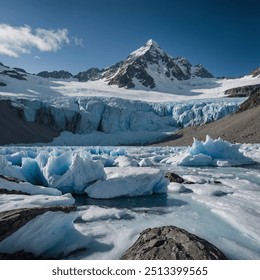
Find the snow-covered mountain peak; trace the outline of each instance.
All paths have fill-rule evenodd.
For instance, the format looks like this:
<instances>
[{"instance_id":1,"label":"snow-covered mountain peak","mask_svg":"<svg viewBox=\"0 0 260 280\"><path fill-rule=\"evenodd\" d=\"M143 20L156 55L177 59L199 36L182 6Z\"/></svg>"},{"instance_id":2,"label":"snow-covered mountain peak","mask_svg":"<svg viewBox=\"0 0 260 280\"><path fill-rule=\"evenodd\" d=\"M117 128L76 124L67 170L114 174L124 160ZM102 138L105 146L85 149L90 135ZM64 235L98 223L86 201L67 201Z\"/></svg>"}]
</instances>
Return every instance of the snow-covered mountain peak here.
<instances>
[{"instance_id":1,"label":"snow-covered mountain peak","mask_svg":"<svg viewBox=\"0 0 260 280\"><path fill-rule=\"evenodd\" d=\"M138 57L142 56L148 52L154 53L164 53L164 52L161 48L154 40L150 39L145 43L145 45L134 51L128 56L128 59L138 58Z\"/></svg>"},{"instance_id":2,"label":"snow-covered mountain peak","mask_svg":"<svg viewBox=\"0 0 260 280\"><path fill-rule=\"evenodd\" d=\"M153 39L149 39L146 43L145 45L149 46L153 46L158 47L160 46L157 44L158 43L153 40Z\"/></svg>"},{"instance_id":3,"label":"snow-covered mountain peak","mask_svg":"<svg viewBox=\"0 0 260 280\"><path fill-rule=\"evenodd\" d=\"M149 50L150 51L156 51L162 53L160 52L164 53L164 52L157 42L152 39L149 39L145 44L145 45Z\"/></svg>"},{"instance_id":4,"label":"snow-covered mountain peak","mask_svg":"<svg viewBox=\"0 0 260 280\"><path fill-rule=\"evenodd\" d=\"M119 64L116 68L114 67L113 71L109 70L104 76L106 78L109 85L116 85L120 87L131 88L144 88L162 91L168 90L173 87L176 80L187 80L195 77L206 78L212 78L213 75L200 65L193 67L189 61L185 58L181 57L174 58L166 53L154 40L151 39L146 42L146 44L133 52L128 56L126 60Z\"/></svg>"}]
</instances>

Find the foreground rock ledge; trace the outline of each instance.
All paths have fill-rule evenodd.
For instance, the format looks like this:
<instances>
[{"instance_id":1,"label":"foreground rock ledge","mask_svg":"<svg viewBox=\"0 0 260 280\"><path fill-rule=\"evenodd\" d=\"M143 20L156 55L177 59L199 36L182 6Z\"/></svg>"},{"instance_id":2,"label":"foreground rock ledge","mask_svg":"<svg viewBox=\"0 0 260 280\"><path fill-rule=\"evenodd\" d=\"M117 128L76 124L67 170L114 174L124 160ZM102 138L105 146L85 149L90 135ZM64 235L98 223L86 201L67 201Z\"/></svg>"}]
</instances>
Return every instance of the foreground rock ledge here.
<instances>
[{"instance_id":1,"label":"foreground rock ledge","mask_svg":"<svg viewBox=\"0 0 260 280\"><path fill-rule=\"evenodd\" d=\"M143 231L138 239L125 253L121 258L123 260L225 260L226 258L224 254L217 248L206 240L199 238L199 237L184 230L173 226L163 226L165 227L154 228L150 228Z\"/></svg>"}]
</instances>

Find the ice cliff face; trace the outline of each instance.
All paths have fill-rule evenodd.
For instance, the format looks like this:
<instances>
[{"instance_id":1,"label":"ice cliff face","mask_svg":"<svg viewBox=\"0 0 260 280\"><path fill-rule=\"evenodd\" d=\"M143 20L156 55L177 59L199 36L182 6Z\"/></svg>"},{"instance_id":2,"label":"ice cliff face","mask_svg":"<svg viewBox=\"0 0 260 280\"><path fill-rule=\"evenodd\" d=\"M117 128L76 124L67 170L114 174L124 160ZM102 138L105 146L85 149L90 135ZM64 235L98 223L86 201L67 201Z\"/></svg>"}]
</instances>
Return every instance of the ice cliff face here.
<instances>
[{"instance_id":1,"label":"ice cliff face","mask_svg":"<svg viewBox=\"0 0 260 280\"><path fill-rule=\"evenodd\" d=\"M95 97L96 98L82 98L59 99L52 104L36 100L21 99L17 100L9 101L9 105L16 115L25 121L34 122L46 125L59 131L69 131L73 133L85 134L98 131L108 134L126 131L171 131L175 128L204 124L221 118L235 111L241 102L241 99L206 100L190 101L169 104L163 103L159 104L125 100L117 98L107 98L107 99Z\"/></svg>"}]
</instances>

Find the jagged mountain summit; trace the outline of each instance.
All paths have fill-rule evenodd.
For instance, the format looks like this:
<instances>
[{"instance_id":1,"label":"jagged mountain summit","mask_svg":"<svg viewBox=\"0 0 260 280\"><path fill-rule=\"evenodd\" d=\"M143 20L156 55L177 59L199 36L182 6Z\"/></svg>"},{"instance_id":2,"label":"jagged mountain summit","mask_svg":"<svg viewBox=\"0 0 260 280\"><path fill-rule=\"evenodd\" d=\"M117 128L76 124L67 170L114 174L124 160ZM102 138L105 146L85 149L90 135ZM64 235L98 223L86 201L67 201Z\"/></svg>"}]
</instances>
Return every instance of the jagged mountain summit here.
<instances>
[{"instance_id":1,"label":"jagged mountain summit","mask_svg":"<svg viewBox=\"0 0 260 280\"><path fill-rule=\"evenodd\" d=\"M70 72L62 70L58 71L54 71L50 72L46 71L43 71L37 74L37 76L40 76L44 78L48 78L61 79L68 79L73 77L73 76Z\"/></svg>"},{"instance_id":2,"label":"jagged mountain summit","mask_svg":"<svg viewBox=\"0 0 260 280\"><path fill-rule=\"evenodd\" d=\"M167 54L154 40L150 39L146 43L145 45L130 54L125 61L123 61L115 71L109 74L105 73L104 75L107 79L109 85L118 85L119 87L132 88L139 87L141 86L150 89L160 88L161 85L169 85L176 80L187 80L194 77L209 78L213 78L213 75L206 70L201 64L194 66L186 59L180 57L174 58Z\"/></svg>"}]
</instances>

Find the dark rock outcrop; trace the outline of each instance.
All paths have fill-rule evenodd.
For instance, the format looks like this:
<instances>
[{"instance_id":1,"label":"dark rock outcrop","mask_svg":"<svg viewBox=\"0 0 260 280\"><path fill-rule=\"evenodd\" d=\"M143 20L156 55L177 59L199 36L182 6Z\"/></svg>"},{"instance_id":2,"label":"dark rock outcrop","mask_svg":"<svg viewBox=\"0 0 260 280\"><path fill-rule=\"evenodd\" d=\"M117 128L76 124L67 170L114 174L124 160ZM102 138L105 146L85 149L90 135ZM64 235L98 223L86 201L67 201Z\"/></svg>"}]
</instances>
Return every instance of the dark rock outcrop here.
<instances>
[{"instance_id":1,"label":"dark rock outcrop","mask_svg":"<svg viewBox=\"0 0 260 280\"><path fill-rule=\"evenodd\" d=\"M19 72L26 73L24 74L28 73L22 68L14 67L13 69Z\"/></svg>"},{"instance_id":2,"label":"dark rock outcrop","mask_svg":"<svg viewBox=\"0 0 260 280\"><path fill-rule=\"evenodd\" d=\"M229 97L247 97L253 94L256 90L260 89L260 84L255 84L257 85L250 85L234 88L226 90L226 91L223 93Z\"/></svg>"},{"instance_id":3,"label":"dark rock outcrop","mask_svg":"<svg viewBox=\"0 0 260 280\"><path fill-rule=\"evenodd\" d=\"M253 91L253 92L249 98L244 102L241 104L237 112L235 113L238 113L249 110L250 109L257 107L260 105L260 86L259 84L259 88Z\"/></svg>"},{"instance_id":4,"label":"dark rock outcrop","mask_svg":"<svg viewBox=\"0 0 260 280\"><path fill-rule=\"evenodd\" d=\"M6 86L8 84L1 82L0 81L0 86Z\"/></svg>"},{"instance_id":5,"label":"dark rock outcrop","mask_svg":"<svg viewBox=\"0 0 260 280\"><path fill-rule=\"evenodd\" d=\"M51 206L49 207L39 207L31 208L17 209L8 211L0 212L0 241L4 240L7 237L16 231L27 223L34 218L45 213L45 212L52 211L54 212L61 211L65 213L68 213L72 211L76 211L76 207L72 206Z\"/></svg>"},{"instance_id":6,"label":"dark rock outcrop","mask_svg":"<svg viewBox=\"0 0 260 280\"><path fill-rule=\"evenodd\" d=\"M138 239L126 252L121 258L123 260L222 260L226 259L225 255L217 248L206 240L199 238L199 237L184 230L173 226L163 226L165 227L154 228L150 228L143 231Z\"/></svg>"},{"instance_id":7,"label":"dark rock outcrop","mask_svg":"<svg viewBox=\"0 0 260 280\"><path fill-rule=\"evenodd\" d=\"M0 75L6 75L12 78L14 78L18 80L26 80L25 75L26 77L26 74L18 72L19 71L13 70L5 70L1 72L0 71Z\"/></svg>"},{"instance_id":8,"label":"dark rock outcrop","mask_svg":"<svg viewBox=\"0 0 260 280\"><path fill-rule=\"evenodd\" d=\"M43 71L38 73L37 76L40 76L44 78L48 78L61 79L68 79L73 77L73 76L70 72L62 70L58 71L51 71L53 72Z\"/></svg>"}]
</instances>

